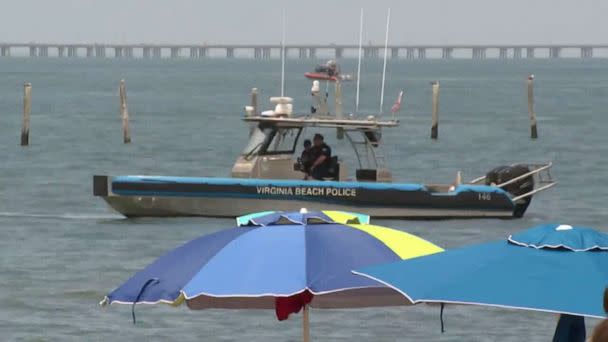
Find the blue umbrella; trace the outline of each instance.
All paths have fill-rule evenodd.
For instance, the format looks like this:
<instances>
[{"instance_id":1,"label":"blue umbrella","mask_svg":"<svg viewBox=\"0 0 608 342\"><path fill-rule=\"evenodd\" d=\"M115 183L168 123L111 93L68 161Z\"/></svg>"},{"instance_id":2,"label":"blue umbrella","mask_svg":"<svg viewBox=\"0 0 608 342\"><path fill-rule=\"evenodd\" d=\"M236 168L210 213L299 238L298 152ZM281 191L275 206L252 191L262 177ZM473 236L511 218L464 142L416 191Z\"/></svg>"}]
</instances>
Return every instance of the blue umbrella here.
<instances>
[{"instance_id":1,"label":"blue umbrella","mask_svg":"<svg viewBox=\"0 0 608 342\"><path fill-rule=\"evenodd\" d=\"M286 319L290 313L304 310L304 332L308 330L307 307L332 308L345 308L412 304L396 292L376 282L352 274L351 269L439 252L443 250L429 242L404 232L367 224L357 224L359 215L344 213L340 217L352 215L347 224L336 223L330 216L322 212L274 213L255 215L242 223L247 226L220 231L191 241L161 257L107 295L102 303L147 304L164 303L178 305L184 302L192 309L221 308L244 308L275 309L279 319Z\"/></svg>"},{"instance_id":2,"label":"blue umbrella","mask_svg":"<svg viewBox=\"0 0 608 342\"><path fill-rule=\"evenodd\" d=\"M603 291L608 283L608 235L588 228L554 224L546 224L512 235L508 239L451 250L436 254L408 260L358 269L355 273L376 280L397 290L413 302L469 304L559 313L578 316L605 317L602 302Z\"/></svg>"}]
</instances>

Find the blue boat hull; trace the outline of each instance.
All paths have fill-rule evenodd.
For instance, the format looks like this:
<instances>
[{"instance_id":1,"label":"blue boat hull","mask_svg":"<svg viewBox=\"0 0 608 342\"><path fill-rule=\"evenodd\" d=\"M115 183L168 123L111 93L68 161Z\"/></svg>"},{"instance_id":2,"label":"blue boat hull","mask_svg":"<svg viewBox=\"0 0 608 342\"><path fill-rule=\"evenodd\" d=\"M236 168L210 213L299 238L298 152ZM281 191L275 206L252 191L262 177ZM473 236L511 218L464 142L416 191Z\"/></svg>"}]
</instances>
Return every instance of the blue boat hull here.
<instances>
[{"instance_id":1,"label":"blue boat hull","mask_svg":"<svg viewBox=\"0 0 608 342\"><path fill-rule=\"evenodd\" d=\"M132 176L94 176L94 194L103 198L117 211L128 217L145 216L200 216L233 217L257 211L272 210L296 210L303 207L310 209L331 209L364 212L376 217L415 218L496 217L522 216L529 202L515 204L510 194L497 187L480 185L460 185L450 192L433 192L422 184L288 180L197 177Z\"/></svg>"}]
</instances>

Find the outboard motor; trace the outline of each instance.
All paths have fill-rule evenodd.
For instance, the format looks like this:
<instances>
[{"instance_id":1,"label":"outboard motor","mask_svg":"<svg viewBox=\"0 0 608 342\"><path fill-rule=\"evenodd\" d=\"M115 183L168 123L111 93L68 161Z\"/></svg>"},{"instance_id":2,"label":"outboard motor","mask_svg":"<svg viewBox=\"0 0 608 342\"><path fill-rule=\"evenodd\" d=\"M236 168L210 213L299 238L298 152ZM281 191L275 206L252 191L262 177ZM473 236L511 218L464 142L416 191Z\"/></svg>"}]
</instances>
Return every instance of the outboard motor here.
<instances>
[{"instance_id":1,"label":"outboard motor","mask_svg":"<svg viewBox=\"0 0 608 342\"><path fill-rule=\"evenodd\" d=\"M485 185L499 185L517 177L521 176L531 171L527 165L523 164L518 164L510 166L500 166L493 169L486 174ZM534 177L530 175L505 186L501 188L508 192L513 196L516 197L534 190ZM530 203L533 196L530 196L519 200L515 205L514 217L522 217Z\"/></svg>"}]
</instances>

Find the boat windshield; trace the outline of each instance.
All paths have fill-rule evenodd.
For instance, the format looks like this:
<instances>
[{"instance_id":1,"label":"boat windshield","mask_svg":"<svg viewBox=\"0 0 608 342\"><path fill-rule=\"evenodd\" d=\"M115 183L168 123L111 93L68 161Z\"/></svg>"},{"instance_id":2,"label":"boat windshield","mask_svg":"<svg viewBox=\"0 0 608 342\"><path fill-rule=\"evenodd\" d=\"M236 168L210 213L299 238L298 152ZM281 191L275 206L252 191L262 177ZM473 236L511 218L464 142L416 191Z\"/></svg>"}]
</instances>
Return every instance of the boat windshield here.
<instances>
[{"instance_id":1,"label":"boat windshield","mask_svg":"<svg viewBox=\"0 0 608 342\"><path fill-rule=\"evenodd\" d=\"M268 139L269 136L273 129L269 128L262 129L259 127L255 127L251 133L249 141L246 146L242 152L242 155L250 156L258 152Z\"/></svg>"},{"instance_id":2,"label":"boat windshield","mask_svg":"<svg viewBox=\"0 0 608 342\"><path fill-rule=\"evenodd\" d=\"M266 148L265 153L270 154L290 153L294 153L296 146L297 141L300 134L301 128L283 128L275 131L270 142Z\"/></svg>"},{"instance_id":3,"label":"boat windshield","mask_svg":"<svg viewBox=\"0 0 608 342\"><path fill-rule=\"evenodd\" d=\"M255 155L272 154L293 154L295 150L297 141L301 132L301 128L275 128L277 127L264 128L256 127L252 132L249 141L241 154L247 157Z\"/></svg>"}]
</instances>

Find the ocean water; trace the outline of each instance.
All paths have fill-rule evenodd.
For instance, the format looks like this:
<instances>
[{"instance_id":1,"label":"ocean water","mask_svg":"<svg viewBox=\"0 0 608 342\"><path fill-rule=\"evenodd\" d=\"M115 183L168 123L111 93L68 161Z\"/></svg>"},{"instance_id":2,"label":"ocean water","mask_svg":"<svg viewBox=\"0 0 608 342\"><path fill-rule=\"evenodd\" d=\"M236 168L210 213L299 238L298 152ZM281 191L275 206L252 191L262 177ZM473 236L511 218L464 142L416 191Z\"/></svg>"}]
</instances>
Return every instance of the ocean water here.
<instances>
[{"instance_id":1,"label":"ocean water","mask_svg":"<svg viewBox=\"0 0 608 342\"><path fill-rule=\"evenodd\" d=\"M240 120L252 86L262 91L260 103L267 106L267 97L279 94L279 61L227 60L170 60L0 59L0 323L0 340L13 341L169 341L298 341L302 337L300 316L278 323L272 311L189 311L186 307L137 306L138 325L131 324L130 306L98 307L104 295L161 254L194 237L232 226L234 220L209 218L125 219L109 210L102 200L92 197L93 174L134 174L227 176L236 155L246 143L246 127ZM375 221L380 224L412 232L447 248L506 237L509 233L544 222L584 224L608 231L606 172L608 165L608 61L602 60L428 61L389 61L384 111L388 111L399 89L405 89L400 127L384 131L387 158L397 180L419 182L451 182L459 169L467 180L479 176L496 166L519 161L532 162L553 161L557 187L534 198L525 218L512 220ZM440 332L439 309L422 305L407 308L311 311L312 338L317 341L547 341L552 337L556 315L466 306L450 306L445 311L446 333ZM301 76L319 61L288 60L286 86L298 110L308 111L310 82ZM367 60L363 66L361 111L378 112L381 61ZM33 96L30 147L19 147L23 82L33 83ZM529 73L536 74L536 109L539 120L539 140L530 141L524 81ZM133 143L122 145L117 91L119 79L126 78ZM440 118L440 140L430 140L431 81L441 81ZM353 110L354 83L344 85L346 110ZM336 152L346 159L351 155L343 143L329 139ZM345 60L341 68L353 71L357 61ZM587 320L589 329L598 321Z\"/></svg>"}]
</instances>

